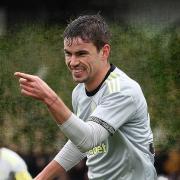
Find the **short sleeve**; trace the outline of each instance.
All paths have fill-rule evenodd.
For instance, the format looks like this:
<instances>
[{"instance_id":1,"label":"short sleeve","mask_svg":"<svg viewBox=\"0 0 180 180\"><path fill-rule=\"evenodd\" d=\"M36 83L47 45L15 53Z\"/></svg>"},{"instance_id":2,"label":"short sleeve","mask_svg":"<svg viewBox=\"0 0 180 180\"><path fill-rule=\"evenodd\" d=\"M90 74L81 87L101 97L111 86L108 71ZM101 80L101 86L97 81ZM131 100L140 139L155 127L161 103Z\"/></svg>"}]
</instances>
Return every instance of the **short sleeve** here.
<instances>
[{"instance_id":1,"label":"short sleeve","mask_svg":"<svg viewBox=\"0 0 180 180\"><path fill-rule=\"evenodd\" d=\"M133 97L127 94L123 94L122 92L113 92L115 93L111 93L103 97L100 103L91 115L93 117L95 117L103 121L109 125L109 126L113 127L115 131L119 128L131 118L136 111L136 107L134 102Z\"/></svg>"}]
</instances>

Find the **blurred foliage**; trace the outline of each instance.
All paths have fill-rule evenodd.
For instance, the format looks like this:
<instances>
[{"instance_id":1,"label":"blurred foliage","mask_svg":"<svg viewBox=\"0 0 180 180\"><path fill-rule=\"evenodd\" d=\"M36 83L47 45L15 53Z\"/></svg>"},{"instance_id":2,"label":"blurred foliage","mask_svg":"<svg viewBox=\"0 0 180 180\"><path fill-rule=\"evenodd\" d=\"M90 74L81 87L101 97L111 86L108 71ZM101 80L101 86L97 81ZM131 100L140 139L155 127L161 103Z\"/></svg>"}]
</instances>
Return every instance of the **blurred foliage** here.
<instances>
[{"instance_id":1,"label":"blurred foliage","mask_svg":"<svg viewBox=\"0 0 180 180\"><path fill-rule=\"evenodd\" d=\"M14 72L19 71L38 75L42 78L60 95L70 109L71 107L71 91L75 85L64 63L63 44L62 34L64 27L57 25L50 26L42 24L35 24L25 25L16 25L7 32L5 36L0 37L0 122L0 134L1 144L9 146L15 146L23 151L48 151L52 152L58 149L66 140L51 117L45 105L28 97L23 97L20 93L18 81L14 76ZM151 120L151 124L154 134L155 142L155 146L161 149L180 146L180 136L179 131L180 127L179 114L180 110L179 105L180 47L180 28L176 25L170 25L166 27L147 25L130 25L110 24L112 35L112 39L111 44L112 48L110 60L112 63L119 67L134 79L140 83L148 103Z\"/></svg>"}]
</instances>

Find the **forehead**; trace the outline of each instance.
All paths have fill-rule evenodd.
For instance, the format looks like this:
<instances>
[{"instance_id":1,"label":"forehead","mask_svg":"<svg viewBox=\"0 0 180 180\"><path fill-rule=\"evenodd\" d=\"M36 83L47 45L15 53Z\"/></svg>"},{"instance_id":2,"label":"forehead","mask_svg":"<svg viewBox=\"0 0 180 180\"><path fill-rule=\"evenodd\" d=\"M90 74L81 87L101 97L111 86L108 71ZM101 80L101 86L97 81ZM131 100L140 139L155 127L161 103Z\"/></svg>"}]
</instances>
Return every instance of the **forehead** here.
<instances>
[{"instance_id":1,"label":"forehead","mask_svg":"<svg viewBox=\"0 0 180 180\"><path fill-rule=\"evenodd\" d=\"M64 47L65 49L68 48L66 49L72 48L79 47L83 48L82 47L86 48L90 47L88 48L92 47L96 48L94 44L91 42L83 40L79 37L74 37L76 38L69 39L65 38L64 41Z\"/></svg>"}]
</instances>

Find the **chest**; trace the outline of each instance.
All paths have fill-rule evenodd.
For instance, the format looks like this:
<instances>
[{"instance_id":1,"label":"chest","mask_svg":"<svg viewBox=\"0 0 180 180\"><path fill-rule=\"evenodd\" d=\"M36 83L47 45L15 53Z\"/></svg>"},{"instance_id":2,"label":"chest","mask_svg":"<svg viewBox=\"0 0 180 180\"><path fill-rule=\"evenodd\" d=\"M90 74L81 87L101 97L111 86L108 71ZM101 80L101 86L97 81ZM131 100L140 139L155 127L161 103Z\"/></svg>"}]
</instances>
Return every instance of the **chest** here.
<instances>
[{"instance_id":1,"label":"chest","mask_svg":"<svg viewBox=\"0 0 180 180\"><path fill-rule=\"evenodd\" d=\"M86 97L88 98L80 98L80 99L77 104L76 110L75 114L76 112L76 114L79 118L84 120L85 122L88 118L96 108L98 106L98 102L97 99Z\"/></svg>"},{"instance_id":2,"label":"chest","mask_svg":"<svg viewBox=\"0 0 180 180\"><path fill-rule=\"evenodd\" d=\"M99 106L102 102L102 100L106 93L106 87L103 85L97 93L92 96L87 96L84 90L79 91L78 95L74 99L75 103L74 112L79 118L85 121L86 121L91 114L96 110L97 106Z\"/></svg>"}]
</instances>

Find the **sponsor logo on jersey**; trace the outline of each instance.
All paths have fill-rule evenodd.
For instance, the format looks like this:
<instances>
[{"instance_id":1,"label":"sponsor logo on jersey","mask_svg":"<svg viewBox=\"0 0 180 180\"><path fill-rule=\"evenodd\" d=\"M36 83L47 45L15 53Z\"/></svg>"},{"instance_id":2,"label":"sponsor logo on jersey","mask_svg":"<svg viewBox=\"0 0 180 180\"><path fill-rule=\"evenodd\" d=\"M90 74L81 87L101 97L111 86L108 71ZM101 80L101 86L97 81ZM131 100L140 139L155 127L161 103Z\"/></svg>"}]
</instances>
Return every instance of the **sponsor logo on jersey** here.
<instances>
[{"instance_id":1,"label":"sponsor logo on jersey","mask_svg":"<svg viewBox=\"0 0 180 180\"><path fill-rule=\"evenodd\" d=\"M89 156L90 155L94 155L103 153L107 152L107 149L105 144L104 143L100 145L95 147L92 149L88 151Z\"/></svg>"}]
</instances>

